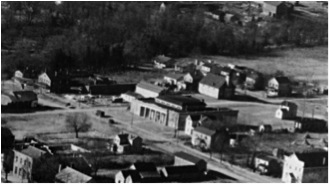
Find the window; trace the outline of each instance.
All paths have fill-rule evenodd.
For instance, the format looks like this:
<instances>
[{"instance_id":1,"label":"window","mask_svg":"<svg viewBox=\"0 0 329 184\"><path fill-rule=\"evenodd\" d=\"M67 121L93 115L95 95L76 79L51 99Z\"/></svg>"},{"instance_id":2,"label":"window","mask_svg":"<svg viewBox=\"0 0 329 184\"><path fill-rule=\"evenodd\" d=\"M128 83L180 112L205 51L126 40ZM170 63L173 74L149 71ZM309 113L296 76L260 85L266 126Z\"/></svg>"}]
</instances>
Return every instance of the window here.
<instances>
[{"instance_id":1,"label":"window","mask_svg":"<svg viewBox=\"0 0 329 184\"><path fill-rule=\"evenodd\" d=\"M20 167L19 172L19 176L23 175L22 174L22 169Z\"/></svg>"},{"instance_id":2,"label":"window","mask_svg":"<svg viewBox=\"0 0 329 184\"><path fill-rule=\"evenodd\" d=\"M20 158L20 164L22 164L22 158Z\"/></svg>"},{"instance_id":3,"label":"window","mask_svg":"<svg viewBox=\"0 0 329 184\"><path fill-rule=\"evenodd\" d=\"M15 156L15 162L18 162L18 156Z\"/></svg>"},{"instance_id":4,"label":"window","mask_svg":"<svg viewBox=\"0 0 329 184\"><path fill-rule=\"evenodd\" d=\"M17 167L15 167L14 172L14 174L17 174Z\"/></svg>"}]
</instances>

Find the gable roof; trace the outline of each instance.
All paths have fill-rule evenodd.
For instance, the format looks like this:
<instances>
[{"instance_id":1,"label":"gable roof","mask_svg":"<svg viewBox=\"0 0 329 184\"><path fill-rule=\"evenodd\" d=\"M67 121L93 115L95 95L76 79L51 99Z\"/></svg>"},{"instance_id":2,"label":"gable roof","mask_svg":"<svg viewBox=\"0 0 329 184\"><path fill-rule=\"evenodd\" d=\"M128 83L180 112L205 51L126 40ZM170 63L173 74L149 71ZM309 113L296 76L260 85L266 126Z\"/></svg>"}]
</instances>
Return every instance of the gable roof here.
<instances>
[{"instance_id":1,"label":"gable roof","mask_svg":"<svg viewBox=\"0 0 329 184\"><path fill-rule=\"evenodd\" d=\"M33 146L28 146L27 148L20 151L22 153L34 159L38 159L39 158L46 153L46 151L39 149Z\"/></svg>"},{"instance_id":2,"label":"gable roof","mask_svg":"<svg viewBox=\"0 0 329 184\"><path fill-rule=\"evenodd\" d=\"M160 95L162 96L158 96L157 99L165 101L178 105L182 106L197 105L201 106L205 106L207 105L203 102L195 98L189 96L171 95Z\"/></svg>"},{"instance_id":3,"label":"gable roof","mask_svg":"<svg viewBox=\"0 0 329 184\"><path fill-rule=\"evenodd\" d=\"M144 81L141 81L141 82L137 84L137 88L138 87L149 90L154 92L159 93L165 89L161 87Z\"/></svg>"},{"instance_id":4,"label":"gable roof","mask_svg":"<svg viewBox=\"0 0 329 184\"><path fill-rule=\"evenodd\" d=\"M275 77L275 78L278 82L280 84L285 84L290 83L290 80L286 77L282 76L280 77Z\"/></svg>"},{"instance_id":5,"label":"gable roof","mask_svg":"<svg viewBox=\"0 0 329 184\"><path fill-rule=\"evenodd\" d=\"M167 77L178 80L179 79L183 77L184 75L185 74L175 73L169 73L164 76Z\"/></svg>"},{"instance_id":6,"label":"gable roof","mask_svg":"<svg viewBox=\"0 0 329 184\"><path fill-rule=\"evenodd\" d=\"M200 126L196 128L195 127L194 132L198 132L209 136L213 136L216 132L216 131L208 129L209 128L202 127Z\"/></svg>"},{"instance_id":7,"label":"gable roof","mask_svg":"<svg viewBox=\"0 0 329 184\"><path fill-rule=\"evenodd\" d=\"M79 157L61 157L60 162L63 166L68 166L76 170L77 170L82 173L86 174L90 174L92 171L91 165L89 163L87 159L83 156L79 155Z\"/></svg>"},{"instance_id":8,"label":"gable roof","mask_svg":"<svg viewBox=\"0 0 329 184\"><path fill-rule=\"evenodd\" d=\"M13 93L15 96L17 101L22 102L29 102L38 100L37 95L37 94L32 91L14 91Z\"/></svg>"},{"instance_id":9,"label":"gable roof","mask_svg":"<svg viewBox=\"0 0 329 184\"><path fill-rule=\"evenodd\" d=\"M217 88L221 88L225 83L225 77L223 76L221 76L209 73L208 75L203 78L200 82L200 83L210 86Z\"/></svg>"},{"instance_id":10,"label":"gable roof","mask_svg":"<svg viewBox=\"0 0 329 184\"><path fill-rule=\"evenodd\" d=\"M55 176L56 180L66 183L86 183L90 181L93 178L80 172L69 167L66 167L66 168L62 170Z\"/></svg>"},{"instance_id":11,"label":"gable roof","mask_svg":"<svg viewBox=\"0 0 329 184\"><path fill-rule=\"evenodd\" d=\"M205 161L203 159L199 158L185 152L176 152L175 155L176 156L188 161L189 161L195 164L201 161Z\"/></svg>"}]
</instances>

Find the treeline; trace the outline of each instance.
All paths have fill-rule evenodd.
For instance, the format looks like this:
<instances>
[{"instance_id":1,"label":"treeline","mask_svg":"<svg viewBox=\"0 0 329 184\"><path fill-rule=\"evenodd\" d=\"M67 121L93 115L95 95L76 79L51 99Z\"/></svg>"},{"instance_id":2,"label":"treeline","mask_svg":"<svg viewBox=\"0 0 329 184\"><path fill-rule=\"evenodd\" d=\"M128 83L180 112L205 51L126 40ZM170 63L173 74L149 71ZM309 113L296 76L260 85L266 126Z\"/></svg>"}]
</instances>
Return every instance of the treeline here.
<instances>
[{"instance_id":1,"label":"treeline","mask_svg":"<svg viewBox=\"0 0 329 184\"><path fill-rule=\"evenodd\" d=\"M168 55L174 57L181 57L193 54L219 54L224 55L254 54L263 52L265 47L269 45L295 44L299 46L319 45L327 43L327 21L318 21L305 19L283 20L277 20L273 19L265 22L253 21L243 26L235 24L227 24L212 20L206 19L203 13L205 9L201 7L190 9L184 13L173 3L167 6L164 11L160 11L160 2L63 2L58 5L52 2L1 2L2 8L2 69L6 72L12 71L17 68L22 69L28 67L36 70L45 69L58 70L66 68L87 68L96 70L110 68L114 70L130 64L136 64L146 61L159 54Z\"/></svg>"}]
</instances>

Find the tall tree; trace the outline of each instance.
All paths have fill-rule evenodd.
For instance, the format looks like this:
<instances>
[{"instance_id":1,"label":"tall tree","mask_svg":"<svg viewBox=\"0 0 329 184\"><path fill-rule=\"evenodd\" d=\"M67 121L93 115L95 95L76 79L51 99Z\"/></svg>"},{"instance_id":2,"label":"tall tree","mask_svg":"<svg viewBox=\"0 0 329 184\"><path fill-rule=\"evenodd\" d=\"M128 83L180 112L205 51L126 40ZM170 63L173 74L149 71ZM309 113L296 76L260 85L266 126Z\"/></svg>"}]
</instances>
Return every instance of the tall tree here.
<instances>
[{"instance_id":1,"label":"tall tree","mask_svg":"<svg viewBox=\"0 0 329 184\"><path fill-rule=\"evenodd\" d=\"M66 124L67 128L68 128L74 131L75 133L76 138L79 138L79 132L83 132L88 131L91 127L92 126L90 122L89 116L85 115L87 114L79 113L74 113L76 114L72 114L68 116L67 116L66 120Z\"/></svg>"}]
</instances>

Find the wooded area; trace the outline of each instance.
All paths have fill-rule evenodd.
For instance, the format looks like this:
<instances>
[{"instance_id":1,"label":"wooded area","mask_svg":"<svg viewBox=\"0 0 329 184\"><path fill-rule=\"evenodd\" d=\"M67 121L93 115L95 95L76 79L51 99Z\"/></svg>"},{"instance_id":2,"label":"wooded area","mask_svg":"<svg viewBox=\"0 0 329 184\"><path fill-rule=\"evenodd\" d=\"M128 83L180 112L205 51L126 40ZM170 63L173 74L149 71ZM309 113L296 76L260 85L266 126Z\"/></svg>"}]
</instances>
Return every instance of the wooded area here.
<instances>
[{"instance_id":1,"label":"wooded area","mask_svg":"<svg viewBox=\"0 0 329 184\"><path fill-rule=\"evenodd\" d=\"M327 19L322 20L298 19L291 20L271 19L267 21L265 26L259 26L257 21L252 21L244 26L232 24L226 24L219 21L206 21L203 7L199 6L182 13L177 4L173 3L167 5L165 11L160 11L160 2L63 2L59 5L52 2L1 2L2 8L2 41L2 72L8 74L18 69L32 68L37 71L43 70L54 71L73 68L86 68L96 71L107 69L117 70L123 66L144 62L157 55L162 54L174 57L182 57L194 54L225 55L236 55L257 54L263 52L265 47L271 45L294 44L298 46L310 46L327 44Z\"/></svg>"}]
</instances>

